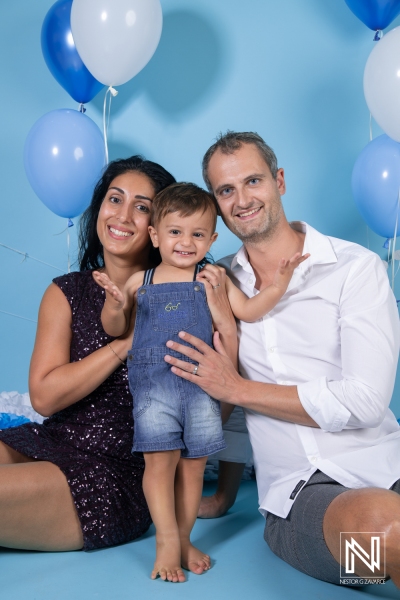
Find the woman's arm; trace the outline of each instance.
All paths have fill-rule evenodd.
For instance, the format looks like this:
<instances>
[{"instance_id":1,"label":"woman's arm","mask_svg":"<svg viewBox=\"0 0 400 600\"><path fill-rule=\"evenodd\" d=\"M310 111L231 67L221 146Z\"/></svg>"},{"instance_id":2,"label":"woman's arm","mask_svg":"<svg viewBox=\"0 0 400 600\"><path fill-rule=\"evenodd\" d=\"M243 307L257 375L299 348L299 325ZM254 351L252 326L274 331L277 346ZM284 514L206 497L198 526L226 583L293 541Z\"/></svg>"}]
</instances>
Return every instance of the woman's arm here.
<instances>
[{"instance_id":1,"label":"woman's arm","mask_svg":"<svg viewBox=\"0 0 400 600\"><path fill-rule=\"evenodd\" d=\"M219 332L219 338L236 369L238 364L238 351L237 328L236 323L228 298L226 291L226 283L227 277L224 269L216 265L207 264L203 270L198 274L197 279L203 283L206 290L207 300L213 321L214 330Z\"/></svg>"},{"instance_id":2,"label":"woman's arm","mask_svg":"<svg viewBox=\"0 0 400 600\"><path fill-rule=\"evenodd\" d=\"M204 283L206 290L207 300L213 320L214 330L218 331L219 339L236 370L238 369L238 348L237 327L226 292L226 281L227 279L225 269L217 266L207 264L203 270L198 276L198 279ZM223 424L227 421L234 408L234 405L221 402L221 416Z\"/></svg>"},{"instance_id":3,"label":"woman's arm","mask_svg":"<svg viewBox=\"0 0 400 600\"><path fill-rule=\"evenodd\" d=\"M131 346L132 334L132 329L122 338L113 341L110 345L113 350L106 346L96 351L79 361L71 363L70 356L72 313L68 302L64 294L55 284L51 284L45 293L40 306L37 333L30 367L29 384L31 401L35 410L46 417L79 401L98 387L124 361Z\"/></svg>"}]
</instances>

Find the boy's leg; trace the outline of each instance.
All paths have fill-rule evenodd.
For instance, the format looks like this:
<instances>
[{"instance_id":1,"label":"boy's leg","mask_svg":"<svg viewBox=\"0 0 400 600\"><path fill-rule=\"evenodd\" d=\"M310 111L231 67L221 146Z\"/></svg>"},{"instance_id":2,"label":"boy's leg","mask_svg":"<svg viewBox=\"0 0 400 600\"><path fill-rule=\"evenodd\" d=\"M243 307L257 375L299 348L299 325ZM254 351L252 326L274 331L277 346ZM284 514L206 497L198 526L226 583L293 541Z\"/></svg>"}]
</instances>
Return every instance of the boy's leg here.
<instances>
[{"instance_id":1,"label":"boy's leg","mask_svg":"<svg viewBox=\"0 0 400 600\"><path fill-rule=\"evenodd\" d=\"M171 451L144 453L145 469L143 480L143 489L152 519L156 529L156 558L151 578L155 579L158 574L164 580L175 582L182 582L186 580L181 567L181 550L180 539L177 521L175 514L175 498L174 483L178 464L181 453L180 449Z\"/></svg>"},{"instance_id":2,"label":"boy's leg","mask_svg":"<svg viewBox=\"0 0 400 600\"><path fill-rule=\"evenodd\" d=\"M175 482L175 508L181 546L182 566L196 574L201 574L211 566L211 562L210 557L199 550L192 545L190 539L190 535L197 516L200 504L203 482L204 471L207 457L201 457L199 458L181 458L177 466Z\"/></svg>"},{"instance_id":3,"label":"boy's leg","mask_svg":"<svg viewBox=\"0 0 400 600\"><path fill-rule=\"evenodd\" d=\"M234 505L245 466L245 463L239 463L220 460L218 470L218 482L216 492L211 496L202 496L198 513L198 517L203 518L215 518L223 515Z\"/></svg>"}]
</instances>

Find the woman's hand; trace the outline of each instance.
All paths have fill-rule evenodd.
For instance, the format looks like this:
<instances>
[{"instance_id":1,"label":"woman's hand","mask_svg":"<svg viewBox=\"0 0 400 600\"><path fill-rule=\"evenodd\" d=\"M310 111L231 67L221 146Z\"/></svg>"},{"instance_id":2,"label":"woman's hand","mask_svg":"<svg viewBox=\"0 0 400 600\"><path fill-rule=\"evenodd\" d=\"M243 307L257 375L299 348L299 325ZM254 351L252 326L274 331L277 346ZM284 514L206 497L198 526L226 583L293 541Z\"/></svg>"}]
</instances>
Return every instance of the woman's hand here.
<instances>
[{"instance_id":1,"label":"woman's hand","mask_svg":"<svg viewBox=\"0 0 400 600\"><path fill-rule=\"evenodd\" d=\"M236 325L226 292L226 273L225 269L216 265L206 264L203 270L197 275L196 279L205 285L207 300L213 320L214 329L220 332L227 327L236 329Z\"/></svg>"},{"instance_id":2,"label":"woman's hand","mask_svg":"<svg viewBox=\"0 0 400 600\"><path fill-rule=\"evenodd\" d=\"M202 271L198 274L196 279L204 283L206 290L207 300L213 320L214 330L219 331L219 338L228 355L237 370L237 359L238 351L237 330L236 323L231 309L226 290L226 283L227 279L225 269L216 265L207 264Z\"/></svg>"},{"instance_id":3,"label":"woman's hand","mask_svg":"<svg viewBox=\"0 0 400 600\"><path fill-rule=\"evenodd\" d=\"M236 405L235 399L238 395L238 391L244 380L240 377L222 344L218 332L215 332L213 339L215 350L198 338L185 332L180 332L179 336L197 349L171 341L166 342L167 347L188 357L198 363L195 375L193 364L180 360L169 355L164 356L165 361L172 365L172 372L177 375L200 386L208 394L215 399Z\"/></svg>"}]
</instances>

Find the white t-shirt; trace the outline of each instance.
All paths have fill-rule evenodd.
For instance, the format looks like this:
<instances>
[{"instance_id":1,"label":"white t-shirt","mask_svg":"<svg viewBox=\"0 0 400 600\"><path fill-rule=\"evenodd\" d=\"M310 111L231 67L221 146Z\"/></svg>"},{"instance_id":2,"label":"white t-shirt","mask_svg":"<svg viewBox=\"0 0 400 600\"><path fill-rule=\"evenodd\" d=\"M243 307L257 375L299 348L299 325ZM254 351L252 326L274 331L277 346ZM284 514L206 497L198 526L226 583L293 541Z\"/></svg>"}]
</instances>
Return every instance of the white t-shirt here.
<instances>
[{"instance_id":1,"label":"white t-shirt","mask_svg":"<svg viewBox=\"0 0 400 600\"><path fill-rule=\"evenodd\" d=\"M287 516L299 490L317 469L349 488L374 486L389 488L400 476L400 428L393 414L388 408L393 390L399 349L400 330L397 306L381 259L375 254L356 244L323 235L305 223L295 222L290 226L305 233L304 253L310 253L311 257L295 270L287 292L273 310L255 323L238 323L240 373L244 378L261 382L297 386L299 397L304 409L321 428L303 426L268 417L246 409L246 420L254 455L260 510L264 514L268 511L282 517ZM256 295L254 273L243 245L237 253L220 261L232 279L248 297Z\"/></svg>"}]
</instances>

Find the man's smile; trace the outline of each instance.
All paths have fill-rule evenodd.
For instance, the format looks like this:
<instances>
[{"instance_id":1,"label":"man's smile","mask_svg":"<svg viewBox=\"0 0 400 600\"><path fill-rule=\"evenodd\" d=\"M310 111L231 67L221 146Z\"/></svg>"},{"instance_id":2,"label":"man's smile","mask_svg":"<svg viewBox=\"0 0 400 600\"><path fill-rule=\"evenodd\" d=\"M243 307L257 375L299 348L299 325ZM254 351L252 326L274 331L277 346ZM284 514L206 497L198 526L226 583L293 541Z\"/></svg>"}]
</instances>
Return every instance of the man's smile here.
<instances>
[{"instance_id":1,"label":"man's smile","mask_svg":"<svg viewBox=\"0 0 400 600\"><path fill-rule=\"evenodd\" d=\"M235 216L241 219L251 216L260 211L262 207L260 206L249 210L245 212L237 213Z\"/></svg>"}]
</instances>

